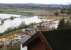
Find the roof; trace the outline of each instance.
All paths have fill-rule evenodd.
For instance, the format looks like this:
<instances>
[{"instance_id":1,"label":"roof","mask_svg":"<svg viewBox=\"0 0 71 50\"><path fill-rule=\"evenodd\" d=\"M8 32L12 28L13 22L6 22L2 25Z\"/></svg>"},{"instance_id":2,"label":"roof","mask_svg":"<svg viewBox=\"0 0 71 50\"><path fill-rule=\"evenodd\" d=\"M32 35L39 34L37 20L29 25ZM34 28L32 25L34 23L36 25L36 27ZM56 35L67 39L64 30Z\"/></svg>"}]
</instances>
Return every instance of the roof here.
<instances>
[{"instance_id":1,"label":"roof","mask_svg":"<svg viewBox=\"0 0 71 50\"><path fill-rule=\"evenodd\" d=\"M27 39L29 39L36 34L36 31L35 30L30 28L31 30L32 31L27 30L26 32L26 29L23 33L23 31L18 33L18 32L13 33L11 34L5 35L1 37L0 38L0 45L3 45L4 41L6 45L8 45L12 43L12 44L21 43L25 43L25 42L29 40Z\"/></svg>"}]
</instances>

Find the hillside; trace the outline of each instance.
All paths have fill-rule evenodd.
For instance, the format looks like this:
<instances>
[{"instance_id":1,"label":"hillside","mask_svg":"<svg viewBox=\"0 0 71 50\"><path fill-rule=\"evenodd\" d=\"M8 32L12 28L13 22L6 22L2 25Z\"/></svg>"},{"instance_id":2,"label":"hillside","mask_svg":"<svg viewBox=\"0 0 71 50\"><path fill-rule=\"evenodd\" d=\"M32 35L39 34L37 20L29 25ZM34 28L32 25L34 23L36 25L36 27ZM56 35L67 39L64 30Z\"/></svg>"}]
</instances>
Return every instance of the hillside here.
<instances>
[{"instance_id":1,"label":"hillside","mask_svg":"<svg viewBox=\"0 0 71 50\"><path fill-rule=\"evenodd\" d=\"M35 4L31 3L21 4L4 4L0 3L0 8L20 8L33 9L47 9L45 10L50 9L52 9L57 8L55 9L60 8L70 8L71 6L71 5L63 5L51 4Z\"/></svg>"}]
</instances>

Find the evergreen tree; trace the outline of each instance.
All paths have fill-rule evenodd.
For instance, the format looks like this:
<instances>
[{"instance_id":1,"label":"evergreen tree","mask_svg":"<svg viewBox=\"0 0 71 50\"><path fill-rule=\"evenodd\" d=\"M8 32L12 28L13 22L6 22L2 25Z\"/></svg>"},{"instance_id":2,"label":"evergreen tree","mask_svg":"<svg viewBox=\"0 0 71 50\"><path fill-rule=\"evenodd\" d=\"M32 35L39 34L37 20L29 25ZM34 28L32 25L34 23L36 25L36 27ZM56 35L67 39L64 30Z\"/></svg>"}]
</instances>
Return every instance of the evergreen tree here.
<instances>
[{"instance_id":1,"label":"evergreen tree","mask_svg":"<svg viewBox=\"0 0 71 50\"><path fill-rule=\"evenodd\" d=\"M64 29L64 23L65 25L64 19L65 18L61 19L61 20L58 26L58 29Z\"/></svg>"}]
</instances>

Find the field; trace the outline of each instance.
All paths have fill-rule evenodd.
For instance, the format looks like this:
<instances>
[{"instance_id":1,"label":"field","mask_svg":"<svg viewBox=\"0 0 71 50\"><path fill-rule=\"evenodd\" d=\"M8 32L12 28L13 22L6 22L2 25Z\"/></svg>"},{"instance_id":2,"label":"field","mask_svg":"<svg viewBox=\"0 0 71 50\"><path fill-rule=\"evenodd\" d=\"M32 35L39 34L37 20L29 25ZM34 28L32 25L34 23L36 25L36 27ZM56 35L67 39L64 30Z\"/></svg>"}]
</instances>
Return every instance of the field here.
<instances>
[{"instance_id":1,"label":"field","mask_svg":"<svg viewBox=\"0 0 71 50\"><path fill-rule=\"evenodd\" d=\"M30 11L30 9L26 10L26 9L23 9L21 8L21 9L17 9L17 8L0 8L0 13L9 13L9 14L22 14L22 15L25 15L27 13L27 14L32 14L32 12ZM28 12L27 11L28 11Z\"/></svg>"},{"instance_id":2,"label":"field","mask_svg":"<svg viewBox=\"0 0 71 50\"><path fill-rule=\"evenodd\" d=\"M14 14L27 15L46 15L46 17L48 13L49 15L48 10L43 10L39 9L41 10L37 9L39 10L34 9L30 9L18 8L0 8L0 13L3 13Z\"/></svg>"}]
</instances>

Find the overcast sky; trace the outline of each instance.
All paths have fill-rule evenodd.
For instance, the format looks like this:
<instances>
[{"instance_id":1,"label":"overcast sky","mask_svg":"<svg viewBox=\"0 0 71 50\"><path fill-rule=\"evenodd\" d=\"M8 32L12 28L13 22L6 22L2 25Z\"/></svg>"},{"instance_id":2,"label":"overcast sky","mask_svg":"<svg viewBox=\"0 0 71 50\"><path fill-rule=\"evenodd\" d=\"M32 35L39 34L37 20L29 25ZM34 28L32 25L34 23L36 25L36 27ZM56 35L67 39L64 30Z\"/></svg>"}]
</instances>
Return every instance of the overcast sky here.
<instances>
[{"instance_id":1,"label":"overcast sky","mask_svg":"<svg viewBox=\"0 0 71 50\"><path fill-rule=\"evenodd\" d=\"M0 3L34 3L47 4L70 4L71 2L71 0L0 0Z\"/></svg>"}]
</instances>

